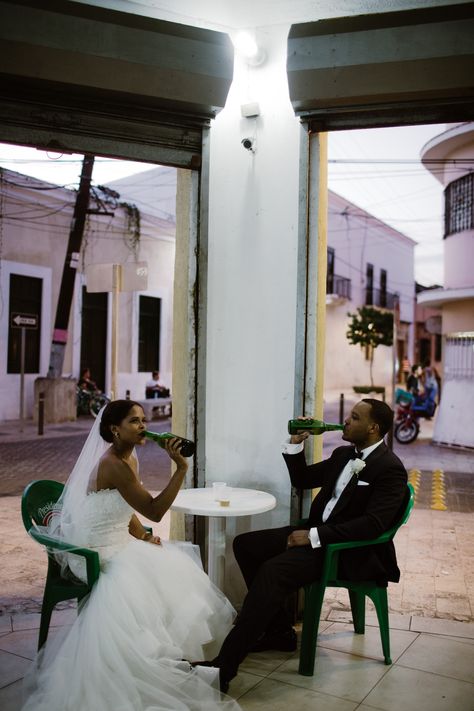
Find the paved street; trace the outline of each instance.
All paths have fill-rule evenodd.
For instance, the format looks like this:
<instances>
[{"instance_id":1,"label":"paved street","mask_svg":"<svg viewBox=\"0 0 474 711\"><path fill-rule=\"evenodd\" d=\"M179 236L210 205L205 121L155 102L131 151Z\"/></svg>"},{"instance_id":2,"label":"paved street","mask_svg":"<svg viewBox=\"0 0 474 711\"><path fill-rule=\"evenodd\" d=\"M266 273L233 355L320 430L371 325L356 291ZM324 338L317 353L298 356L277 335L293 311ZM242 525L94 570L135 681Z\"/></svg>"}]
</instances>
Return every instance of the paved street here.
<instances>
[{"instance_id":1,"label":"paved street","mask_svg":"<svg viewBox=\"0 0 474 711\"><path fill-rule=\"evenodd\" d=\"M92 418L82 417L75 422L52 425L46 425L43 436L37 435L37 427L30 422L25 423L23 434L19 430L20 424L17 422L0 424L0 496L20 495L27 484L34 479L49 478L65 482L81 450L93 422ZM161 489L169 478L170 468L168 455L158 446L150 441L140 451L140 475L146 487L155 490ZM169 420L150 422L150 430L158 432L169 431L171 424Z\"/></svg>"}]
</instances>

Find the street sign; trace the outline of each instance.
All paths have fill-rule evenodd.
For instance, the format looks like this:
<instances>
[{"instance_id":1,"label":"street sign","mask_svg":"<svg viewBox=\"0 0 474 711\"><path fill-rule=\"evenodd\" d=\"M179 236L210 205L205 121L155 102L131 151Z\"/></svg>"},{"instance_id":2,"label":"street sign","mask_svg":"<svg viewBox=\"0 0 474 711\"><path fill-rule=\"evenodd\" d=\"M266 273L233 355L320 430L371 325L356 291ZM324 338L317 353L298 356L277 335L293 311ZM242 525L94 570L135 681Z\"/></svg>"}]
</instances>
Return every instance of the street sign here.
<instances>
[{"instance_id":1,"label":"street sign","mask_svg":"<svg viewBox=\"0 0 474 711\"><path fill-rule=\"evenodd\" d=\"M21 328L38 329L38 315L34 314L25 314L13 312L11 314L11 327Z\"/></svg>"}]
</instances>

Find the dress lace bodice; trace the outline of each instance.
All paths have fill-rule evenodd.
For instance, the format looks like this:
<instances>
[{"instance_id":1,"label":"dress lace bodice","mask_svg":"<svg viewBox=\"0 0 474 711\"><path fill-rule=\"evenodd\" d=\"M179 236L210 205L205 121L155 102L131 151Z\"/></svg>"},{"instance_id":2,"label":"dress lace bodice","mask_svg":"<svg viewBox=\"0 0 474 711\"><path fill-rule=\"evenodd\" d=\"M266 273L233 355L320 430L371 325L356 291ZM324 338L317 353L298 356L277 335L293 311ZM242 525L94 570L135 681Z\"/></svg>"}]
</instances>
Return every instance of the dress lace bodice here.
<instances>
[{"instance_id":1,"label":"dress lace bodice","mask_svg":"<svg viewBox=\"0 0 474 711\"><path fill-rule=\"evenodd\" d=\"M116 553L127 545L130 541L130 535L128 531L128 526L133 510L116 489L106 489L96 492L92 491L86 497L82 512L80 524L74 544L95 550L99 553L101 566ZM68 564L73 573L80 579L85 580L85 568L84 559L69 554Z\"/></svg>"}]
</instances>

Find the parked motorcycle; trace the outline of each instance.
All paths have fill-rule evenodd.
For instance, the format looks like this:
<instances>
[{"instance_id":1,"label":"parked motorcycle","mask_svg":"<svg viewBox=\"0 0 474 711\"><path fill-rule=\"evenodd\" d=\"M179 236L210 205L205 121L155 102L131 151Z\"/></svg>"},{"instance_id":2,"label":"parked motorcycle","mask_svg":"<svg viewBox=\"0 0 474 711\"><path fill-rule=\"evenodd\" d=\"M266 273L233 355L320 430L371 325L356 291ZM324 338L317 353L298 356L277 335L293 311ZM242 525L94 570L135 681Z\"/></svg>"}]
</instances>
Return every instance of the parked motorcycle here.
<instances>
[{"instance_id":1,"label":"parked motorcycle","mask_svg":"<svg viewBox=\"0 0 474 711\"><path fill-rule=\"evenodd\" d=\"M416 395L398 388L396 394L396 402L398 406L395 414L394 431L395 437L400 444L408 444L414 441L418 436L420 429L420 418L432 419L436 409L435 393L428 391L422 395Z\"/></svg>"}]
</instances>

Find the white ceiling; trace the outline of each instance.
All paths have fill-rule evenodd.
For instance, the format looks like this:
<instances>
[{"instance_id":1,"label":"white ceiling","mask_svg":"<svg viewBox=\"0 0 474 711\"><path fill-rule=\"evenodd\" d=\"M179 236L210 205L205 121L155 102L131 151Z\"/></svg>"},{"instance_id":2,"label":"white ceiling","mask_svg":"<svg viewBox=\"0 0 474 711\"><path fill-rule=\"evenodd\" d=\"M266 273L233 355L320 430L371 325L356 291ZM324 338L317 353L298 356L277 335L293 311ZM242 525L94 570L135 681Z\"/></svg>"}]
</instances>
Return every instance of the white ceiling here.
<instances>
[{"instance_id":1,"label":"white ceiling","mask_svg":"<svg viewBox=\"0 0 474 711\"><path fill-rule=\"evenodd\" d=\"M400 10L462 4L466 0L74 0L77 2L109 8L175 22L213 29L227 31L235 29L250 28L281 24L293 24L334 17L395 11Z\"/></svg>"}]
</instances>

